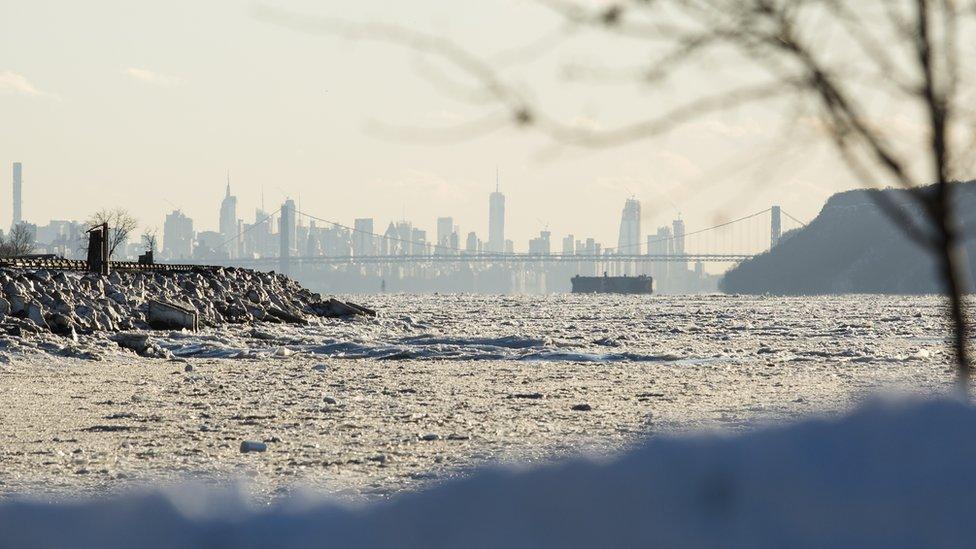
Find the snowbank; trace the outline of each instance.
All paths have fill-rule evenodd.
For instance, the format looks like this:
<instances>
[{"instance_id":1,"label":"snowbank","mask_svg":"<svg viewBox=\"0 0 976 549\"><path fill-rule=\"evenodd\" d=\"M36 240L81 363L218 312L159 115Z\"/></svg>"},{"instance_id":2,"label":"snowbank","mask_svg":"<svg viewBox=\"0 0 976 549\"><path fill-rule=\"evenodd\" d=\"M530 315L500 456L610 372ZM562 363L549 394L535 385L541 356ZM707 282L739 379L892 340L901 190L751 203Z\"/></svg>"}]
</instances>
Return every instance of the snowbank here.
<instances>
[{"instance_id":1,"label":"snowbank","mask_svg":"<svg viewBox=\"0 0 976 549\"><path fill-rule=\"evenodd\" d=\"M0 546L7 547L305 547L880 547L959 547L976 545L976 523L970 516L976 502L976 409L952 401L890 405L874 404L838 420L818 420L731 437L705 436L654 439L640 449L609 463L578 461L526 471L494 470L365 508L351 508L332 503L289 505L262 511L249 510L237 499L191 492L175 497L153 494L73 504L10 502L0 505Z\"/></svg>"}]
</instances>

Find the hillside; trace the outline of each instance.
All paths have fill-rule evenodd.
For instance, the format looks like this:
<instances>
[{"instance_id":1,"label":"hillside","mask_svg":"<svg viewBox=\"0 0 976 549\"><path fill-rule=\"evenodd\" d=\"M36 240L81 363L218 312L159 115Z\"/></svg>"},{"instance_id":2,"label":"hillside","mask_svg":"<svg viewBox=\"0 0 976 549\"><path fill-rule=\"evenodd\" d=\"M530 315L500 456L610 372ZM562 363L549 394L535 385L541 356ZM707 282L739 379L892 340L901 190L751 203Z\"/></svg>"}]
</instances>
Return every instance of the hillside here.
<instances>
[{"instance_id":1,"label":"hillside","mask_svg":"<svg viewBox=\"0 0 976 549\"><path fill-rule=\"evenodd\" d=\"M904 205L910 199L904 190L887 189L883 190L855 190L836 194L829 199L820 213L810 224L785 236L773 250L744 262L728 272L719 285L723 292L730 293L797 295L860 293L920 294L940 292L941 288L934 256L913 242L877 205L871 194L884 193ZM969 234L976 230L976 182L957 184L954 200L958 208L961 223ZM976 256L976 237L967 241L967 254L970 273L974 272L974 260ZM917 208L912 211L916 219L921 219Z\"/></svg>"}]
</instances>

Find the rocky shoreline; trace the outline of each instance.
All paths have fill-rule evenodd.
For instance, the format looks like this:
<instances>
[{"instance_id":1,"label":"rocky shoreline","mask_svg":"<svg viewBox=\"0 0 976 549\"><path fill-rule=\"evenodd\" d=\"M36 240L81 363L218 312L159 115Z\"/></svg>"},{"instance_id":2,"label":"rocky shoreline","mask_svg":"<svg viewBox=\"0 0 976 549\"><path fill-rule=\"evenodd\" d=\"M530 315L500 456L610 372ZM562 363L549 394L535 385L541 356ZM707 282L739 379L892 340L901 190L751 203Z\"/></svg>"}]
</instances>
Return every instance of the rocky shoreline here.
<instances>
[{"instance_id":1,"label":"rocky shoreline","mask_svg":"<svg viewBox=\"0 0 976 549\"><path fill-rule=\"evenodd\" d=\"M376 314L370 310L356 305L322 297L282 274L259 272L246 269L215 267L181 271L127 272L116 271L107 276L91 273L64 271L0 269L0 350L27 346L61 355L85 358L98 358L83 342L89 335L100 341L111 340L144 356L167 357L169 353L150 342L148 332L156 328L150 315L151 302L161 303L191 311L195 314L201 327L263 323L306 324L309 318Z\"/></svg>"}]
</instances>

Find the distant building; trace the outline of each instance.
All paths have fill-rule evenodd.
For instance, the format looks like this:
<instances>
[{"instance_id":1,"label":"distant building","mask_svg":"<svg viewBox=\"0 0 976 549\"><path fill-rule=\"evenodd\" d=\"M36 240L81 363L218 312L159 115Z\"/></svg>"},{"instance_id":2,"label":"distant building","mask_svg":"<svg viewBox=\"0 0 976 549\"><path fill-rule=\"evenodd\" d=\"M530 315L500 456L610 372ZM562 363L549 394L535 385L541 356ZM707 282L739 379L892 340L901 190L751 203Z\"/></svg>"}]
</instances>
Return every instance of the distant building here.
<instances>
[{"instance_id":1,"label":"distant building","mask_svg":"<svg viewBox=\"0 0 976 549\"><path fill-rule=\"evenodd\" d=\"M658 228L655 235L648 235L647 240L647 253L650 255L658 255L663 256L672 254L674 242L672 228L665 226Z\"/></svg>"},{"instance_id":2,"label":"distant building","mask_svg":"<svg viewBox=\"0 0 976 549\"><path fill-rule=\"evenodd\" d=\"M436 235L437 239L436 244L435 253L439 255L451 254L454 251L451 242L454 231L454 222L452 217L441 217L437 219L437 226Z\"/></svg>"},{"instance_id":3,"label":"distant building","mask_svg":"<svg viewBox=\"0 0 976 549\"><path fill-rule=\"evenodd\" d=\"M63 240L71 231L76 222L64 220L52 220L46 225L37 227L35 238L35 242L40 245L49 245L59 240Z\"/></svg>"},{"instance_id":4,"label":"distant building","mask_svg":"<svg viewBox=\"0 0 976 549\"><path fill-rule=\"evenodd\" d=\"M512 240L508 239L506 240L505 241L505 246L504 250L506 254L513 254L514 252L514 243Z\"/></svg>"},{"instance_id":5,"label":"distant building","mask_svg":"<svg viewBox=\"0 0 976 549\"><path fill-rule=\"evenodd\" d=\"M354 226L355 232L352 236L352 251L354 256L358 257L371 256L376 255L376 241L373 234L374 228L374 223L372 218L360 218L354 220Z\"/></svg>"},{"instance_id":6,"label":"distant building","mask_svg":"<svg viewBox=\"0 0 976 549\"><path fill-rule=\"evenodd\" d=\"M202 231L196 235L196 244L193 251L193 258L199 260L223 260L228 259L226 247L222 245L224 241L223 234L215 231Z\"/></svg>"},{"instance_id":7,"label":"distant building","mask_svg":"<svg viewBox=\"0 0 976 549\"><path fill-rule=\"evenodd\" d=\"M330 257L348 257L356 254L355 248L360 245L357 240L362 234L340 226L330 226L325 228L317 229L313 227L312 231L315 235L309 239L315 241L314 249L309 251L309 255L317 255L320 253ZM368 249L363 251L365 255L375 255ZM371 242L367 238L366 242Z\"/></svg>"},{"instance_id":8,"label":"distant building","mask_svg":"<svg viewBox=\"0 0 976 549\"><path fill-rule=\"evenodd\" d=\"M381 255L386 256L397 255L399 247L398 235L395 224L391 222L384 234L381 246Z\"/></svg>"},{"instance_id":9,"label":"distant building","mask_svg":"<svg viewBox=\"0 0 976 549\"><path fill-rule=\"evenodd\" d=\"M273 257L277 255L279 246L274 237L275 234L276 220L274 216L266 212L262 209L255 209L255 220L249 231L244 235L245 241L245 249L249 255L253 255L259 257Z\"/></svg>"},{"instance_id":10,"label":"distant building","mask_svg":"<svg viewBox=\"0 0 976 549\"><path fill-rule=\"evenodd\" d=\"M413 227L411 223L405 220L396 223L397 251L397 255L411 255L415 253L411 242L413 235Z\"/></svg>"},{"instance_id":11,"label":"distant building","mask_svg":"<svg viewBox=\"0 0 976 549\"><path fill-rule=\"evenodd\" d=\"M573 235L570 234L563 238L562 245L562 255L575 255L575 240Z\"/></svg>"},{"instance_id":12,"label":"distant building","mask_svg":"<svg viewBox=\"0 0 976 549\"><path fill-rule=\"evenodd\" d=\"M233 259L237 257L239 252L240 239L238 231L237 202L237 197L231 195L230 181L228 173L226 188L226 193L220 207L219 224L219 232L224 238L222 247L228 253L228 257Z\"/></svg>"},{"instance_id":13,"label":"distant building","mask_svg":"<svg viewBox=\"0 0 976 549\"><path fill-rule=\"evenodd\" d=\"M474 254L478 253L481 246L478 238L476 233L472 231L468 233L466 240L465 248L465 252L470 254Z\"/></svg>"},{"instance_id":14,"label":"distant building","mask_svg":"<svg viewBox=\"0 0 976 549\"><path fill-rule=\"evenodd\" d=\"M622 214L618 240L617 253L621 255L635 255L640 254L641 222L641 209L640 202L635 199L628 199L625 204Z\"/></svg>"},{"instance_id":15,"label":"distant building","mask_svg":"<svg viewBox=\"0 0 976 549\"><path fill-rule=\"evenodd\" d=\"M684 221L680 219L677 219L672 222L673 230L674 244L673 249L675 255L685 255L685 225Z\"/></svg>"},{"instance_id":16,"label":"distant building","mask_svg":"<svg viewBox=\"0 0 976 549\"><path fill-rule=\"evenodd\" d=\"M551 231L541 231L540 236L529 241L529 254L536 255L549 255L551 252L551 245L550 243Z\"/></svg>"},{"instance_id":17,"label":"distant building","mask_svg":"<svg viewBox=\"0 0 976 549\"><path fill-rule=\"evenodd\" d=\"M496 181L496 191L492 193L489 198L489 228L488 251L496 253L503 253L505 245L505 198L503 194L499 192Z\"/></svg>"},{"instance_id":18,"label":"distant building","mask_svg":"<svg viewBox=\"0 0 976 549\"><path fill-rule=\"evenodd\" d=\"M186 259L192 257L194 236L193 221L179 210L175 210L166 216L163 228L163 243L162 254L165 259Z\"/></svg>"},{"instance_id":19,"label":"distant building","mask_svg":"<svg viewBox=\"0 0 976 549\"><path fill-rule=\"evenodd\" d=\"M652 236L648 236L647 247L648 254L658 256L669 256L674 254L675 239L671 227L663 226L658 228L656 234ZM655 281L655 290L658 291L669 288L670 282L671 263L668 261L655 261L651 267L651 274Z\"/></svg>"},{"instance_id":20,"label":"distant building","mask_svg":"<svg viewBox=\"0 0 976 549\"><path fill-rule=\"evenodd\" d=\"M298 249L297 219L295 202L291 199L287 199L282 206L279 221L279 257L287 257L296 256Z\"/></svg>"},{"instance_id":21,"label":"distant building","mask_svg":"<svg viewBox=\"0 0 976 549\"><path fill-rule=\"evenodd\" d=\"M429 255L429 251L427 241L427 235L426 231L415 228L412 229L410 238L411 244L411 253L414 255Z\"/></svg>"},{"instance_id":22,"label":"distant building","mask_svg":"<svg viewBox=\"0 0 976 549\"><path fill-rule=\"evenodd\" d=\"M13 165L13 181L12 188L13 192L12 203L12 222L11 227L15 227L23 222L22 211L22 164L16 161Z\"/></svg>"}]
</instances>

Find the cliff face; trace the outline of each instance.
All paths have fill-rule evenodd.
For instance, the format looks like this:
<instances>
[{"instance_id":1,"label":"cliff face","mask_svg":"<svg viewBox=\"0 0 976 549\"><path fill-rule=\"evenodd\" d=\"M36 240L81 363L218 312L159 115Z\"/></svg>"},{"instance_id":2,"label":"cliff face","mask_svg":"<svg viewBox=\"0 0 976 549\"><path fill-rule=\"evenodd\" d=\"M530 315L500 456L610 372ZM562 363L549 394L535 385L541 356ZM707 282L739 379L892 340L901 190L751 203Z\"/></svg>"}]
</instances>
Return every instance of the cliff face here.
<instances>
[{"instance_id":1,"label":"cliff face","mask_svg":"<svg viewBox=\"0 0 976 549\"><path fill-rule=\"evenodd\" d=\"M884 193L900 204L911 204L905 191L888 189L884 190L858 190L839 193L831 197L815 220L805 227L784 236L779 245L772 250L743 263L728 272L720 285L723 292L731 293L801 295L843 293L873 293L916 294L941 292L941 286L935 257L908 237L884 212L871 197L872 193ZM976 181L956 185L953 198L963 227L968 234L976 232ZM976 253L976 238L969 238L966 248L969 273L974 272ZM911 207L915 220L922 219L917 207Z\"/></svg>"}]
</instances>

